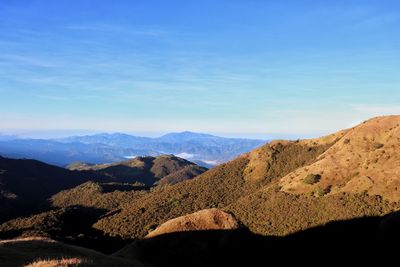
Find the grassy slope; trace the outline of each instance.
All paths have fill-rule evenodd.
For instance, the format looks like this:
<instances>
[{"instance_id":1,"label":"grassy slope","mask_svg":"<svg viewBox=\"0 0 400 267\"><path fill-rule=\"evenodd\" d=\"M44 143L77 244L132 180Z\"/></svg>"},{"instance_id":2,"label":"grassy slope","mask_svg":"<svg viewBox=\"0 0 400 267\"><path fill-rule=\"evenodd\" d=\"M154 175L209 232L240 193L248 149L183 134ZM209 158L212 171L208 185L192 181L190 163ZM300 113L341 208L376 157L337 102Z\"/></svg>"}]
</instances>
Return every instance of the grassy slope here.
<instances>
[{"instance_id":1,"label":"grassy slope","mask_svg":"<svg viewBox=\"0 0 400 267\"><path fill-rule=\"evenodd\" d=\"M390 201L400 201L400 179L398 179L400 172L400 155L398 152L400 149L400 116L386 116L372 119L348 131L343 138L322 155L315 163L300 169L282 178L280 184L285 192L296 194L306 194L317 190L328 189L331 196L342 192L355 193L361 193L366 192L372 195L379 195ZM304 183L304 178L310 174L317 174L321 175L321 180L317 183L311 185Z\"/></svg>"}]
</instances>

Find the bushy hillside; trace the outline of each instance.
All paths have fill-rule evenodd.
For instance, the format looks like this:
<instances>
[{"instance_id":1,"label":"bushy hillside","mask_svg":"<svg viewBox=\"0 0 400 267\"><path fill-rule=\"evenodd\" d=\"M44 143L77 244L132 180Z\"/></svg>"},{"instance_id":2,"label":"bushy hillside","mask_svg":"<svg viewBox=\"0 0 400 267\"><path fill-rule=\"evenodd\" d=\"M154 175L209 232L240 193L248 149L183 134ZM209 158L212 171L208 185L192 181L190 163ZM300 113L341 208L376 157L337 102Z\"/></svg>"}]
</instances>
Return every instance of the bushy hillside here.
<instances>
[{"instance_id":1,"label":"bushy hillside","mask_svg":"<svg viewBox=\"0 0 400 267\"><path fill-rule=\"evenodd\" d=\"M167 178L161 184L168 184L169 180L171 184L190 179L208 170L184 159L171 155L162 155L155 157L139 157L126 161L108 164L96 164L98 165L80 164L75 163L69 166L69 169L73 170L88 171L93 171L104 176L109 177L109 181L132 183L142 183L147 186L153 186L163 178Z\"/></svg>"},{"instance_id":2,"label":"bushy hillside","mask_svg":"<svg viewBox=\"0 0 400 267\"><path fill-rule=\"evenodd\" d=\"M97 208L108 210L117 209L126 205L141 197L148 192L147 191L146 187L140 184L118 183L98 183L90 181L73 188L62 191L54 195L49 199L53 207L62 207L77 206Z\"/></svg>"},{"instance_id":3,"label":"bushy hillside","mask_svg":"<svg viewBox=\"0 0 400 267\"><path fill-rule=\"evenodd\" d=\"M254 192L284 175L300 167L313 162L321 154L334 143L337 137L332 137L323 142L308 143L281 141L283 142L274 142L242 156L228 163L214 168L190 181L184 182L170 187L157 189L132 202L126 207L112 215L99 220L93 227L113 236L120 236L124 238L144 237L150 229L170 219L203 209L212 208L223 208Z\"/></svg>"}]
</instances>

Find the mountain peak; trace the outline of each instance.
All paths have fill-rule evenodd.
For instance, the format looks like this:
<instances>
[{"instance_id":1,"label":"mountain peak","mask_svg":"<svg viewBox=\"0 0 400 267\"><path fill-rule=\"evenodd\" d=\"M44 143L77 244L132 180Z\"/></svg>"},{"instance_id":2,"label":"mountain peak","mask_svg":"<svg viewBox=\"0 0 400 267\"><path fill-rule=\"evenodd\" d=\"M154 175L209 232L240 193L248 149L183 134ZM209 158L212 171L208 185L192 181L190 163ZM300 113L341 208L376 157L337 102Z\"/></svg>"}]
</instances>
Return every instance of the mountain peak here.
<instances>
[{"instance_id":1,"label":"mountain peak","mask_svg":"<svg viewBox=\"0 0 400 267\"><path fill-rule=\"evenodd\" d=\"M203 133L199 133L188 131L182 131L184 132L180 132L170 133L166 134L160 137L160 139L165 139L172 140L170 139L183 140L197 139L208 138L221 138L223 137L219 137L208 134Z\"/></svg>"}]
</instances>

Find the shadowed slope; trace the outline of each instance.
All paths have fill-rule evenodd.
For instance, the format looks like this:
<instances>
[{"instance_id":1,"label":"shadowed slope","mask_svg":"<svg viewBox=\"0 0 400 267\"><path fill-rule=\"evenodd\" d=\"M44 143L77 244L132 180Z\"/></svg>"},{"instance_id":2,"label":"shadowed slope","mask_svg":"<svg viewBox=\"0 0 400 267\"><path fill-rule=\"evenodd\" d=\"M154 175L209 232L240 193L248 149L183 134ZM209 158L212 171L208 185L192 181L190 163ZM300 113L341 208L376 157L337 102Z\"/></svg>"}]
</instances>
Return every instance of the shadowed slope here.
<instances>
[{"instance_id":1,"label":"shadowed slope","mask_svg":"<svg viewBox=\"0 0 400 267\"><path fill-rule=\"evenodd\" d=\"M2 266L9 267L16 267L33 264L29 266L62 266L61 263L77 263L77 265L64 265L67 266L113 266L117 267L122 266L145 266L133 260L124 259L117 257L108 256L95 251L76 246L68 245L50 239L42 238L22 238L24 239L19 239L0 241L0 262Z\"/></svg>"},{"instance_id":2,"label":"shadowed slope","mask_svg":"<svg viewBox=\"0 0 400 267\"><path fill-rule=\"evenodd\" d=\"M90 173L84 173L74 172L61 168L33 160L17 160L0 157L0 222L8 218L19 215L27 214L35 210L38 210L46 204L45 200L52 195L62 190L76 186L91 179L96 180L102 180L101 176Z\"/></svg>"},{"instance_id":3,"label":"shadowed slope","mask_svg":"<svg viewBox=\"0 0 400 267\"><path fill-rule=\"evenodd\" d=\"M109 183L108 188L112 188L110 182L114 184L114 191L119 191L122 185L118 189L116 183L133 183L141 182L147 186L152 186L166 176L166 178L161 184L175 183L190 179L206 171L206 169L183 159L173 156L166 155L157 157L143 157L119 163L98 165L75 165L72 167L73 171L50 165L34 160L17 160L0 157L0 223L7 219L19 216L27 215L33 212L40 211L48 207L47 199L63 190L72 188L91 180L91 181L104 183ZM78 201L78 203L62 203L59 197L57 206L78 205L83 204ZM80 195L75 200L87 197ZM79 189L72 189L76 193ZM139 189L137 186L131 189ZM85 196L87 192L83 192Z\"/></svg>"},{"instance_id":4,"label":"shadowed slope","mask_svg":"<svg viewBox=\"0 0 400 267\"><path fill-rule=\"evenodd\" d=\"M78 206L68 207L69 208L56 209L44 212L27 217L14 219L0 225L0 239L8 239L22 237L37 236L46 237L65 242L70 244L82 246L90 248L107 253L110 253L127 244L128 242L120 239L104 236L102 232L95 229L92 226L96 221L107 213L108 210L83 207Z\"/></svg>"},{"instance_id":5,"label":"shadowed slope","mask_svg":"<svg viewBox=\"0 0 400 267\"><path fill-rule=\"evenodd\" d=\"M281 265L290 264L313 266L320 266L326 262L340 266L344 263L367 264L376 263L382 264L396 259L396 247L391 242L400 239L399 223L399 213L395 213L384 217L369 217L337 222L333 222L323 226L313 228L284 237L267 237L254 234L245 229L181 232L167 234L137 241L114 254L119 257L137 259L144 263L154 266L267 266L276 263Z\"/></svg>"},{"instance_id":6,"label":"shadowed slope","mask_svg":"<svg viewBox=\"0 0 400 267\"><path fill-rule=\"evenodd\" d=\"M340 265L344 263L357 265L375 263L379 265L383 265L396 259L397 247L392 244L400 238L400 217L398 212L382 217L367 217L329 223L325 225L313 228L284 237L274 237L257 235L243 228L232 230L212 230L175 232L135 241L112 255L108 256L94 251L42 238L30 238L0 241L0 261L3 266L18 266L34 262L57 260L63 258L82 262L84 266L175 266L261 266L275 263L314 266L318 266L327 261L331 264Z\"/></svg>"},{"instance_id":7,"label":"shadowed slope","mask_svg":"<svg viewBox=\"0 0 400 267\"><path fill-rule=\"evenodd\" d=\"M84 171L94 171L102 175L109 177L110 181L132 183L138 182L146 185L147 186L152 186L165 177L170 176L170 177L162 183L167 184L167 180L173 183L190 179L206 171L206 168L200 167L193 163L184 159L170 155L161 155L163 156L151 157L138 157L131 160L109 164L99 164L95 165L81 164L76 163L69 166L70 169Z\"/></svg>"}]
</instances>

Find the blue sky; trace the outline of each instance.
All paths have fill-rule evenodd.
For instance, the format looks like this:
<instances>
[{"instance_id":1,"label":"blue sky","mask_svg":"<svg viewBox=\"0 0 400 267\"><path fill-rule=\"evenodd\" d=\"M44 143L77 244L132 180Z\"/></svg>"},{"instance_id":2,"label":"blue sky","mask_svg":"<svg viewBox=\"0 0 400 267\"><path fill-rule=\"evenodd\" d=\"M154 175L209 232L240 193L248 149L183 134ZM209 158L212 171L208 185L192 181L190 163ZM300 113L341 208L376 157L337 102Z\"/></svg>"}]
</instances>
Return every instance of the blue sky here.
<instances>
[{"instance_id":1,"label":"blue sky","mask_svg":"<svg viewBox=\"0 0 400 267\"><path fill-rule=\"evenodd\" d=\"M395 0L359 1L269 1L245 0L157 1L41 0L6 0L0 3L0 131L35 131L83 129L93 131L117 131L152 134L186 130L241 136L317 135L346 128L373 116L389 114L400 114L400 2Z\"/></svg>"}]
</instances>

